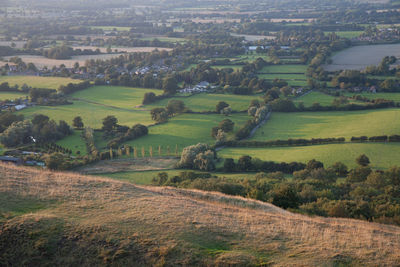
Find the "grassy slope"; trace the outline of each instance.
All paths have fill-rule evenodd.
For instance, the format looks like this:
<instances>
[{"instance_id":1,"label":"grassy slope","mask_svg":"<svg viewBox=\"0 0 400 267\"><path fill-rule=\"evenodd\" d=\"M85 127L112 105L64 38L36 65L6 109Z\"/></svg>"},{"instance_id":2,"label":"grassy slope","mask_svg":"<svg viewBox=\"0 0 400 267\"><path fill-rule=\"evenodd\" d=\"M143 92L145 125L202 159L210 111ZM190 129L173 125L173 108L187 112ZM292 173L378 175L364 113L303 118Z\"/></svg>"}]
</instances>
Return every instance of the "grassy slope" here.
<instances>
[{"instance_id":1,"label":"grassy slope","mask_svg":"<svg viewBox=\"0 0 400 267\"><path fill-rule=\"evenodd\" d=\"M81 91L75 93L70 96L77 98L83 99L106 105L129 109L134 109L136 105L141 105L145 93L149 92L153 92L157 95L163 93L159 90L153 89L131 88L129 87L113 86L97 86Z\"/></svg>"},{"instance_id":2,"label":"grassy slope","mask_svg":"<svg viewBox=\"0 0 400 267\"><path fill-rule=\"evenodd\" d=\"M60 85L65 85L69 83L77 83L81 82L80 80L76 80L68 78L55 77L51 77L29 76L0 76L0 83L7 82L12 86L14 85L18 85L20 87L25 84L32 87L39 88L58 89Z\"/></svg>"},{"instance_id":3,"label":"grassy slope","mask_svg":"<svg viewBox=\"0 0 400 267\"><path fill-rule=\"evenodd\" d=\"M138 187L131 184L104 179L70 174L53 173L4 165L0 165L0 253L2 260L10 265L42 265L97 266L101 265L122 266L175 266L179 265L194 266L241 266L252 265L288 266L299 265L305 266L338 265L396 265L400 259L400 228L354 220L311 217L286 212L269 204L215 193L152 187Z\"/></svg>"},{"instance_id":4,"label":"grassy slope","mask_svg":"<svg viewBox=\"0 0 400 267\"><path fill-rule=\"evenodd\" d=\"M352 136L361 136L363 135L370 136L386 134L386 135L397 134L400 132L400 125L399 120L400 110L396 109L385 109L383 110L375 110L343 112L314 112L292 113L280 113L276 112L271 115L271 119L262 127L256 133L252 140L272 140L279 139L284 140L290 138L313 138L344 137L349 138Z\"/></svg>"},{"instance_id":5,"label":"grassy slope","mask_svg":"<svg viewBox=\"0 0 400 267\"><path fill-rule=\"evenodd\" d=\"M219 152L218 155L225 158L235 158L237 159L243 155L248 155L264 160L280 162L303 162L305 163L312 159L316 159L322 162L327 166L330 166L334 163L340 161L352 168L356 166L355 159L362 154L366 154L370 159L372 167L380 169L387 168L394 166L400 166L400 159L398 156L400 153L400 146L398 143L392 144L375 143L358 144L335 144L311 146L291 147L256 148L226 148Z\"/></svg>"},{"instance_id":6,"label":"grassy slope","mask_svg":"<svg viewBox=\"0 0 400 267\"><path fill-rule=\"evenodd\" d=\"M102 124L102 119L109 115L115 115L121 125L125 125L132 126L137 123L141 123L147 125L152 123L149 111L148 111L117 109L100 105L93 104L81 101L74 101L74 104L70 105L54 106L37 106L23 110L18 113L24 114L26 118L30 118L35 114L44 114L57 121L60 120L64 120L71 125L74 117L81 116L85 125L94 128L101 128Z\"/></svg>"},{"instance_id":7,"label":"grassy slope","mask_svg":"<svg viewBox=\"0 0 400 267\"><path fill-rule=\"evenodd\" d=\"M74 133L73 134L62 139L55 143L65 148L71 149L73 153L71 154L76 156L78 154L75 152L80 151L80 155L86 155L86 145L84 141L81 137L81 131L74 131Z\"/></svg>"},{"instance_id":8,"label":"grassy slope","mask_svg":"<svg viewBox=\"0 0 400 267\"><path fill-rule=\"evenodd\" d=\"M215 111L218 102L223 101L229 104L233 110L242 111L248 109L251 100L255 99L262 100L257 96L236 95L224 94L205 94L197 94L193 96L182 98L170 98L159 101L151 105L146 106L150 109L150 108L154 107L163 107L167 105L168 101L174 99L184 101L186 107L187 107L193 111L199 112L204 111Z\"/></svg>"}]
</instances>

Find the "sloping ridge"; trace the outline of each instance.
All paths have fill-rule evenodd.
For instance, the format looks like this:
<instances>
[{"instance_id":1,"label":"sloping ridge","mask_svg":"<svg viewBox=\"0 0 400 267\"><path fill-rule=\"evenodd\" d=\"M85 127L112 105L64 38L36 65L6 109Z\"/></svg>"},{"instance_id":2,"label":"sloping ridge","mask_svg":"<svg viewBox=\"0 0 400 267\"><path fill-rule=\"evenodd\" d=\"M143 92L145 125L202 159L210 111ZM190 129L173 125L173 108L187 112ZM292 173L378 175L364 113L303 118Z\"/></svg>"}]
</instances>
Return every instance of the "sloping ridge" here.
<instances>
[{"instance_id":1,"label":"sloping ridge","mask_svg":"<svg viewBox=\"0 0 400 267\"><path fill-rule=\"evenodd\" d=\"M0 265L27 265L98 266L102 265L123 266L269 266L295 266L366 265L392 266L400 264L400 227L384 225L355 220L304 216L286 211L267 203L211 192L161 187L138 186L114 180L70 173L58 173L0 164Z\"/></svg>"}]
</instances>

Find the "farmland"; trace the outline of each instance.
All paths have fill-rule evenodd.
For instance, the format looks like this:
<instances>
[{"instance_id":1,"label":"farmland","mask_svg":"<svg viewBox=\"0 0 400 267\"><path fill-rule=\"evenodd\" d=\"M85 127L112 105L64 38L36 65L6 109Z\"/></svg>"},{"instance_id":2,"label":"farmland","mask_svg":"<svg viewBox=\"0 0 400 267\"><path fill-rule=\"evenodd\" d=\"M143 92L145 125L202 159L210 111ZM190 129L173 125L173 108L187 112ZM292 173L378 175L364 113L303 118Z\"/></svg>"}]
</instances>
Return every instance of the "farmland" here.
<instances>
[{"instance_id":1,"label":"farmland","mask_svg":"<svg viewBox=\"0 0 400 267\"><path fill-rule=\"evenodd\" d=\"M111 51L116 51L120 53L128 53L143 52L147 52L147 53L151 52L155 50L164 51L168 51L172 50L168 48L156 47L126 47L114 46L110 48L113 50ZM94 51L98 49L101 53L107 53L108 47L85 46L84 46L75 46L72 48L77 49L85 50L90 50Z\"/></svg>"},{"instance_id":2,"label":"farmland","mask_svg":"<svg viewBox=\"0 0 400 267\"><path fill-rule=\"evenodd\" d=\"M381 61L383 57L388 56L395 56L400 57L400 44L387 44L383 45L375 45L355 46L344 50L336 54L332 58L332 64L327 65L323 68L328 71L335 71L343 69L348 69L361 70L370 65L377 65Z\"/></svg>"},{"instance_id":3,"label":"farmland","mask_svg":"<svg viewBox=\"0 0 400 267\"><path fill-rule=\"evenodd\" d=\"M145 93L149 92L153 92L158 95L162 93L160 90L154 89L132 88L130 87L114 86L95 86L75 93L71 95L72 98L76 98L97 103L104 105L133 110L138 106L142 104L143 97Z\"/></svg>"},{"instance_id":4,"label":"farmland","mask_svg":"<svg viewBox=\"0 0 400 267\"><path fill-rule=\"evenodd\" d=\"M174 151L177 144L180 151L187 146L199 143L214 143L215 141L211 136L211 128L218 125L219 122L227 118L226 116L213 114L212 115L194 114L184 114L173 118L167 123L154 126L149 128L149 135L127 143L131 146L144 147L149 148L151 145L155 150L159 145L163 146L163 150L165 151L166 146L170 146L172 152ZM228 117L230 119L235 122L235 131L250 118L246 114L235 114Z\"/></svg>"},{"instance_id":5,"label":"farmland","mask_svg":"<svg viewBox=\"0 0 400 267\"><path fill-rule=\"evenodd\" d=\"M392 144L379 143L379 144L370 143L358 144L359 143L349 144L334 144L310 146L288 147L256 148L227 148L219 152L219 155L225 158L238 158L244 155L249 155L252 157L259 158L262 160L280 162L292 162L294 161L306 163L310 160L315 159L323 162L326 166L330 166L336 162L341 161L351 168L353 168L357 166L355 159L361 154L366 154L370 159L372 168L385 169L396 165L400 165L400 159L398 156L400 152L400 146L398 143Z\"/></svg>"},{"instance_id":6,"label":"farmland","mask_svg":"<svg viewBox=\"0 0 400 267\"><path fill-rule=\"evenodd\" d=\"M400 102L400 93L347 93L344 95L351 97L355 95L360 95L369 99L382 99L391 100L396 102Z\"/></svg>"},{"instance_id":7,"label":"farmland","mask_svg":"<svg viewBox=\"0 0 400 267\"><path fill-rule=\"evenodd\" d=\"M291 138L304 138L308 139L315 138L343 137L350 138L353 136L369 136L398 134L400 131L400 114L398 109L386 109L382 110L350 111L342 112L338 111L332 112L313 112L291 113L283 113L273 112L269 121L258 130L252 140L258 140L258 141L279 139L284 140Z\"/></svg>"},{"instance_id":8,"label":"farmland","mask_svg":"<svg viewBox=\"0 0 400 267\"><path fill-rule=\"evenodd\" d=\"M150 105L146 105L146 107L158 106L166 106L171 99L180 100L184 102L186 107L187 107L193 111L197 112L208 111L215 111L218 102L223 101L230 105L231 108L236 111L243 111L247 109L251 100L255 99L262 100L257 96L243 96L227 94L212 94L200 93L202 94L197 94L189 97L169 98Z\"/></svg>"},{"instance_id":9,"label":"farmland","mask_svg":"<svg viewBox=\"0 0 400 267\"><path fill-rule=\"evenodd\" d=\"M86 155L86 145L84 141L81 137L81 131L74 131L72 135L68 136L65 138L56 142L56 144L61 146L64 148L69 149L72 151L72 155L77 156L77 152L79 151L79 155Z\"/></svg>"},{"instance_id":10,"label":"farmland","mask_svg":"<svg viewBox=\"0 0 400 267\"><path fill-rule=\"evenodd\" d=\"M318 103L322 106L331 106L333 101L336 97L326 94L317 91L313 91L302 96L301 96L294 99L293 100L294 103L298 104L303 101L304 107L308 107L314 104L314 103ZM352 103L363 104L363 102L361 102L350 100L349 103ZM345 95L347 96L351 96L353 95L347 94Z\"/></svg>"},{"instance_id":11,"label":"farmland","mask_svg":"<svg viewBox=\"0 0 400 267\"><path fill-rule=\"evenodd\" d=\"M17 85L21 87L25 84L32 87L36 88L57 89L61 86L59 85L65 85L69 83L77 83L81 82L80 80L70 79L72 78L52 77L29 76L0 76L0 83L7 82L12 86Z\"/></svg>"},{"instance_id":12,"label":"farmland","mask_svg":"<svg viewBox=\"0 0 400 267\"><path fill-rule=\"evenodd\" d=\"M102 119L109 115L114 115L118 119L120 124L132 126L137 123L141 123L147 125L152 123L150 115L148 111L130 110L126 110L117 108L109 107L102 105L90 103L83 101L74 101L73 105L51 106L37 106L20 111L19 114L23 114L27 118L32 118L34 114L41 114L46 115L52 119L57 120L64 120L70 124L71 124L74 117L81 116L85 125L94 128L102 128Z\"/></svg>"},{"instance_id":13,"label":"farmland","mask_svg":"<svg viewBox=\"0 0 400 267\"><path fill-rule=\"evenodd\" d=\"M359 36L364 32L362 31L341 31L337 32L333 32L338 36L344 38L350 38L348 39L354 38ZM325 34L329 34L331 32L325 32Z\"/></svg>"},{"instance_id":14,"label":"farmland","mask_svg":"<svg viewBox=\"0 0 400 267\"><path fill-rule=\"evenodd\" d=\"M5 100L13 100L19 98L26 98L27 95L23 93L11 92L0 92L0 101Z\"/></svg>"},{"instance_id":15,"label":"farmland","mask_svg":"<svg viewBox=\"0 0 400 267\"><path fill-rule=\"evenodd\" d=\"M306 65L287 65L272 65L264 67L263 69L259 71L258 77L269 80L279 79L283 79L288 82L289 85L294 86L307 86L307 78L305 74L307 67Z\"/></svg>"}]
</instances>

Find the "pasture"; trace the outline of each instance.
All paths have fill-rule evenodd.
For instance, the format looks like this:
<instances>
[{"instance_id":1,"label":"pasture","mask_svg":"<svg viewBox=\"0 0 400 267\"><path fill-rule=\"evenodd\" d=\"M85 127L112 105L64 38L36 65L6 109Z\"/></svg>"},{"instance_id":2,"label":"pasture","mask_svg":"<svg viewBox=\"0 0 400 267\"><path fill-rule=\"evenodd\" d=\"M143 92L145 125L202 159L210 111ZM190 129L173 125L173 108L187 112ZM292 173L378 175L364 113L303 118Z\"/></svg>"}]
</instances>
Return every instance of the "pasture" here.
<instances>
[{"instance_id":1,"label":"pasture","mask_svg":"<svg viewBox=\"0 0 400 267\"><path fill-rule=\"evenodd\" d=\"M0 92L0 101L8 100L12 100L20 98L26 99L27 95L23 93L13 92Z\"/></svg>"},{"instance_id":2,"label":"pasture","mask_svg":"<svg viewBox=\"0 0 400 267\"><path fill-rule=\"evenodd\" d=\"M289 65L272 65L266 66L261 70L258 72L261 74L303 74L305 73L307 69L307 65L293 64L292 65L288 64Z\"/></svg>"},{"instance_id":3,"label":"pasture","mask_svg":"<svg viewBox=\"0 0 400 267\"><path fill-rule=\"evenodd\" d=\"M371 162L371 167L380 169L385 168L389 168L396 165L400 167L400 143L366 143L362 144L358 143L350 144L334 144L310 146L288 147L256 148L227 148L217 153L220 157L237 159L244 155L249 155L252 157L267 161L284 162L301 162L305 163L312 159L318 160L324 163L325 166L330 166L336 162L341 161L349 167L352 168L356 167L355 159L361 154L366 154L369 158Z\"/></svg>"},{"instance_id":4,"label":"pasture","mask_svg":"<svg viewBox=\"0 0 400 267\"><path fill-rule=\"evenodd\" d=\"M234 132L238 130L240 126L244 124L250 117L245 114L235 114L228 117L217 114L206 115L200 114L182 114L171 119L166 123L150 127L148 135L132 141L127 142L128 145L139 148L144 147L147 151L150 146L152 146L156 156L158 146L162 146L164 153L167 146L170 146L171 152L174 152L177 144L180 151L187 146L199 143L207 143L212 144L216 141L211 137L211 131L212 127L216 126L224 119L228 118L235 122Z\"/></svg>"},{"instance_id":5,"label":"pasture","mask_svg":"<svg viewBox=\"0 0 400 267\"><path fill-rule=\"evenodd\" d=\"M369 99L382 99L391 100L396 102L400 102L400 93L346 93L343 95L350 97L354 96L355 95L360 95Z\"/></svg>"},{"instance_id":6,"label":"pasture","mask_svg":"<svg viewBox=\"0 0 400 267\"><path fill-rule=\"evenodd\" d=\"M211 67L214 67L212 68L219 69L233 69L235 71L239 71L244 67L241 65L215 65Z\"/></svg>"},{"instance_id":7,"label":"pasture","mask_svg":"<svg viewBox=\"0 0 400 267\"><path fill-rule=\"evenodd\" d=\"M236 111L243 111L248 109L251 100L255 99L262 100L257 96L240 95L224 94L210 94L202 93L186 97L177 97L165 99L162 100L150 105L146 105L146 107L159 107L166 106L168 102L172 99L176 100L180 100L184 102L186 107L196 112L209 111L216 111L216 106L220 101L224 101L229 104L232 109Z\"/></svg>"},{"instance_id":8,"label":"pasture","mask_svg":"<svg viewBox=\"0 0 400 267\"><path fill-rule=\"evenodd\" d=\"M148 89L127 87L117 86L96 86L77 92L71 95L72 98L82 99L93 102L112 107L116 107L126 109L135 109L137 105L141 105L145 93L149 92L153 92L157 95L162 94L162 91L155 89Z\"/></svg>"},{"instance_id":9,"label":"pasture","mask_svg":"<svg viewBox=\"0 0 400 267\"><path fill-rule=\"evenodd\" d=\"M317 91L313 91L309 93L304 95L297 98L294 98L293 101L296 104L300 104L298 103L303 102L304 106L308 107L315 103L319 103L322 106L331 106L333 101L336 97L326 94ZM353 101L350 100L349 103L365 104L363 102Z\"/></svg>"},{"instance_id":10,"label":"pasture","mask_svg":"<svg viewBox=\"0 0 400 267\"><path fill-rule=\"evenodd\" d=\"M66 137L56 142L56 144L68 149L72 150L72 155L76 156L79 155L86 155L87 153L86 149L86 145L84 141L81 137L80 134L81 136L82 131L77 131L75 130L72 135ZM80 154L77 153L79 150Z\"/></svg>"},{"instance_id":11,"label":"pasture","mask_svg":"<svg viewBox=\"0 0 400 267\"><path fill-rule=\"evenodd\" d=\"M113 52L123 53L127 53L144 52L149 53L155 50L165 51L169 51L171 50L170 48L154 47L118 47L116 46L111 48ZM75 46L73 47L76 51L76 49L86 50L90 50L94 51L98 49L101 53L107 53L108 47L87 46Z\"/></svg>"},{"instance_id":12,"label":"pasture","mask_svg":"<svg viewBox=\"0 0 400 267\"><path fill-rule=\"evenodd\" d=\"M336 71L346 69L361 70L370 65L378 65L385 56L393 56L400 57L400 44L385 44L383 45L371 45L355 46L341 51L333 56L332 57L332 64L325 65L324 68L327 71Z\"/></svg>"},{"instance_id":13,"label":"pasture","mask_svg":"<svg viewBox=\"0 0 400 267\"><path fill-rule=\"evenodd\" d=\"M130 127L138 123L148 125L153 123L150 116L149 111L133 110L128 110L109 107L102 105L90 103L83 101L74 101L73 105L49 106L36 106L19 111L18 114L23 114L27 119L32 118L34 114L43 114L57 121L64 120L71 125L74 117L81 116L85 125L97 129L102 127L102 119L109 115L114 115L118 120L120 125L126 125Z\"/></svg>"},{"instance_id":14,"label":"pasture","mask_svg":"<svg viewBox=\"0 0 400 267\"><path fill-rule=\"evenodd\" d=\"M81 82L81 80L71 79L72 78L54 77L31 76L0 76L0 83L7 82L12 86L17 85L21 87L25 84L32 87L36 88L57 89L62 85L66 85L69 83L77 83Z\"/></svg>"},{"instance_id":15,"label":"pasture","mask_svg":"<svg viewBox=\"0 0 400 267\"><path fill-rule=\"evenodd\" d=\"M155 36L151 37L148 37L138 38L142 40L152 41L156 40L156 39L162 42L179 43L183 43L187 42L187 40L183 38L166 37L164 36Z\"/></svg>"},{"instance_id":16,"label":"pasture","mask_svg":"<svg viewBox=\"0 0 400 267\"><path fill-rule=\"evenodd\" d=\"M108 173L100 174L99 176L107 177L119 180L127 181L136 184L146 185L150 185L153 178L157 176L158 173L162 172L166 172L169 177L175 176L182 172L187 171L194 171L192 170L185 170L179 169L181 170L167 170L145 171L132 171L113 173ZM211 173L214 175L219 177L223 177L231 179L248 179L253 180L255 175L254 173L229 173L231 174L225 173Z\"/></svg>"},{"instance_id":17,"label":"pasture","mask_svg":"<svg viewBox=\"0 0 400 267\"><path fill-rule=\"evenodd\" d=\"M304 138L308 139L315 138L344 137L348 139L354 136L366 136L387 135L398 134L400 131L400 109L383 109L381 110L349 111L345 112L338 111L332 112L309 112L285 113L273 112L269 121L259 129L251 140L263 141L266 140L285 140L291 138Z\"/></svg>"},{"instance_id":18,"label":"pasture","mask_svg":"<svg viewBox=\"0 0 400 267\"><path fill-rule=\"evenodd\" d=\"M338 32L334 32L337 36L344 38L348 38L349 39L359 37L365 31L336 31ZM326 35L327 35L333 32L324 32L325 34Z\"/></svg>"},{"instance_id":19,"label":"pasture","mask_svg":"<svg viewBox=\"0 0 400 267\"><path fill-rule=\"evenodd\" d=\"M104 31L117 31L121 32L126 31L130 31L131 27L112 26L91 26L92 29L100 29Z\"/></svg>"}]
</instances>

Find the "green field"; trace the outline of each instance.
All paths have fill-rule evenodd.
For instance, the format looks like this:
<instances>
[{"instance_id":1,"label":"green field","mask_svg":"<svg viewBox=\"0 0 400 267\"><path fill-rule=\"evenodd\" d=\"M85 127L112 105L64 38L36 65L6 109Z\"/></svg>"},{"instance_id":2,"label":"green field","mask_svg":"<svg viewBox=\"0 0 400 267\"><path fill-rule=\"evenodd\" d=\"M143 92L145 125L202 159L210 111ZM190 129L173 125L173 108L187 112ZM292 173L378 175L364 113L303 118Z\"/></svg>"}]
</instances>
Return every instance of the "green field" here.
<instances>
[{"instance_id":1,"label":"green field","mask_svg":"<svg viewBox=\"0 0 400 267\"><path fill-rule=\"evenodd\" d=\"M367 143L365 144L335 144L311 146L293 147L256 148L227 148L218 152L218 156L226 158L234 158L236 159L243 155L248 155L268 161L283 162L291 162L295 161L305 163L312 159L316 159L323 162L327 166L329 166L336 162L340 161L352 168L356 166L355 159L361 154L366 154L370 159L372 168L389 168L395 165L400 166L400 143L394 143L389 144L379 143Z\"/></svg>"},{"instance_id":2,"label":"green field","mask_svg":"<svg viewBox=\"0 0 400 267\"><path fill-rule=\"evenodd\" d=\"M215 141L211 136L211 128L218 125L219 122L227 118L228 118L235 122L235 131L250 118L245 114L235 114L228 117L221 115L211 114L213 115L193 114L182 114L171 119L166 123L155 126L149 128L149 134L136 140L131 141L126 144L135 147L143 147L147 148L151 146L155 149L160 145L165 149L166 146L170 146L172 152L176 151L174 146L178 145L179 150L187 146L199 143L214 143Z\"/></svg>"},{"instance_id":3,"label":"green field","mask_svg":"<svg viewBox=\"0 0 400 267\"><path fill-rule=\"evenodd\" d=\"M31 76L0 76L0 83L7 82L12 86L17 85L20 87L26 84L29 86L37 88L58 89L61 85L65 85L69 83L78 83L82 81L80 80L72 79L68 78L56 77L51 77Z\"/></svg>"},{"instance_id":4,"label":"green field","mask_svg":"<svg viewBox=\"0 0 400 267\"><path fill-rule=\"evenodd\" d=\"M266 66L261 70L258 72L263 73L272 74L277 73L288 74L305 73L307 69L307 66L305 65L295 64L291 65L287 64L289 65L272 65Z\"/></svg>"},{"instance_id":5,"label":"green field","mask_svg":"<svg viewBox=\"0 0 400 267\"><path fill-rule=\"evenodd\" d=\"M132 183L137 184L147 185L151 184L151 180L161 172L166 172L169 177L179 175L180 172L186 171L181 169L179 170L168 170L162 171L164 170L148 171L131 171L115 173L110 173L100 174L100 176L107 177L120 180L128 181ZM224 173L212 173L219 177L224 177L232 179L243 179L245 178L250 179L254 179L255 173L243 173L245 174L239 173L230 174ZM187 170L192 171L194 170Z\"/></svg>"},{"instance_id":6,"label":"green field","mask_svg":"<svg viewBox=\"0 0 400 267\"><path fill-rule=\"evenodd\" d=\"M400 102L400 93L345 93L345 96L351 97L355 95L361 95L364 97L371 99L382 99L391 100L396 102Z\"/></svg>"},{"instance_id":7,"label":"green field","mask_svg":"<svg viewBox=\"0 0 400 267\"><path fill-rule=\"evenodd\" d=\"M252 140L262 141L265 140L274 140L278 139L285 140L291 138L318 138L341 137L351 138L353 136L368 136L400 134L400 109L385 109L383 110L349 111L345 112L311 112L285 113L273 112L269 121L258 130Z\"/></svg>"},{"instance_id":8,"label":"green field","mask_svg":"<svg viewBox=\"0 0 400 267\"><path fill-rule=\"evenodd\" d=\"M363 33L365 32L363 31L339 31L334 33L336 34L336 35L343 38L350 38L348 39L354 38L359 36ZM330 32L323 32L327 35L328 34L332 32Z\"/></svg>"},{"instance_id":9,"label":"green field","mask_svg":"<svg viewBox=\"0 0 400 267\"><path fill-rule=\"evenodd\" d=\"M75 132L71 135L66 137L61 140L59 140L56 144L68 149L72 150L72 155L76 156L79 155L75 152L80 151L80 155L86 155L86 145L84 141L81 137L81 131L73 131Z\"/></svg>"},{"instance_id":10,"label":"green field","mask_svg":"<svg viewBox=\"0 0 400 267\"><path fill-rule=\"evenodd\" d=\"M171 98L165 99L150 105L145 106L149 108L152 107L159 107L166 106L171 99L180 100L184 101L186 107L192 110L197 112L206 111L215 111L217 103L220 101L224 101L230 105L233 110L240 111L247 110L252 99L256 99L261 100L258 96L254 96L223 94L208 94L202 93L187 97Z\"/></svg>"},{"instance_id":11,"label":"green field","mask_svg":"<svg viewBox=\"0 0 400 267\"><path fill-rule=\"evenodd\" d=\"M136 106L141 105L145 93L149 92L153 92L158 95L162 93L160 90L154 89L132 88L130 87L112 86L96 86L77 92L71 95L71 97L76 98L82 99L95 102L104 105L122 108L127 109L135 109Z\"/></svg>"},{"instance_id":12,"label":"green field","mask_svg":"<svg viewBox=\"0 0 400 267\"><path fill-rule=\"evenodd\" d=\"M130 31L131 27L126 27L110 26L93 26L90 28L95 29L100 29L104 31L114 31L114 29L117 31L121 31L119 32L126 31Z\"/></svg>"},{"instance_id":13,"label":"green field","mask_svg":"<svg viewBox=\"0 0 400 267\"><path fill-rule=\"evenodd\" d=\"M319 103L322 106L331 106L333 101L336 97L326 94L316 91L312 91L312 92L294 99L293 100L294 103L297 104L301 102L303 102L304 106L308 107L315 103ZM349 100L349 103L365 104L363 102Z\"/></svg>"},{"instance_id":14,"label":"green field","mask_svg":"<svg viewBox=\"0 0 400 267\"><path fill-rule=\"evenodd\" d=\"M144 37L139 39L143 40L152 41L156 39L162 42L179 43L183 43L187 42L187 40L183 38L166 37Z\"/></svg>"},{"instance_id":15,"label":"green field","mask_svg":"<svg viewBox=\"0 0 400 267\"><path fill-rule=\"evenodd\" d=\"M25 109L17 113L25 115L26 118L30 118L35 114L44 114L57 121L60 120L64 120L71 125L74 117L81 116L85 125L94 128L102 128L102 119L109 115L114 115L119 120L119 124L123 125L132 126L137 123L141 123L147 125L152 123L149 111L131 110L133 111L108 107L89 103L82 101L74 101L74 104L70 105L52 106L37 106Z\"/></svg>"},{"instance_id":16,"label":"green field","mask_svg":"<svg viewBox=\"0 0 400 267\"><path fill-rule=\"evenodd\" d=\"M24 98L24 99L28 96L24 93L10 92L0 92L0 101L5 100L13 100L19 98Z\"/></svg>"},{"instance_id":17,"label":"green field","mask_svg":"<svg viewBox=\"0 0 400 267\"><path fill-rule=\"evenodd\" d=\"M239 71L244 67L241 65L215 65L211 67L214 67L212 68L219 69L233 69L235 71Z\"/></svg>"}]
</instances>

